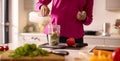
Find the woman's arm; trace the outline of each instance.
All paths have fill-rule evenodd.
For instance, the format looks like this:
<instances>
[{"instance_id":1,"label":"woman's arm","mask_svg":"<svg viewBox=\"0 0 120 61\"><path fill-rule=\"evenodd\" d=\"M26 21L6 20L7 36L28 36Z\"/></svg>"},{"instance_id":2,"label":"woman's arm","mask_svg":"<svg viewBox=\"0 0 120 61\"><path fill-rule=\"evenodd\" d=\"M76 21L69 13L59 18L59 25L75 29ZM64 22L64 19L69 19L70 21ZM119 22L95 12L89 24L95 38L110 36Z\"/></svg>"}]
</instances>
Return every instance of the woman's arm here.
<instances>
[{"instance_id":1,"label":"woman's arm","mask_svg":"<svg viewBox=\"0 0 120 61\"><path fill-rule=\"evenodd\" d=\"M50 0L38 0L38 1L35 6L36 11L39 11L42 5L46 5L46 6L52 1Z\"/></svg>"},{"instance_id":2,"label":"woman's arm","mask_svg":"<svg viewBox=\"0 0 120 61\"><path fill-rule=\"evenodd\" d=\"M87 16L85 21L83 23L86 25L92 24L91 23L93 19L93 8L94 0L86 0L87 2L85 3L87 3L84 8L83 10L85 11Z\"/></svg>"}]
</instances>

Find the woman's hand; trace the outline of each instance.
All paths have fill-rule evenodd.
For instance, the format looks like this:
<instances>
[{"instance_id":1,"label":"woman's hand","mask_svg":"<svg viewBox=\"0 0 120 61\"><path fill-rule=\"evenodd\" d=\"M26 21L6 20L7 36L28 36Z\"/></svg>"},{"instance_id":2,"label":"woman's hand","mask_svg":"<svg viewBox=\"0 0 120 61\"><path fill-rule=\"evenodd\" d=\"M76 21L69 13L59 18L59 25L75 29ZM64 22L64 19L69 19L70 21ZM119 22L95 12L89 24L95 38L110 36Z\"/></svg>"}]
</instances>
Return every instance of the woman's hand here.
<instances>
[{"instance_id":1,"label":"woman's hand","mask_svg":"<svg viewBox=\"0 0 120 61\"><path fill-rule=\"evenodd\" d=\"M48 7L46 5L42 5L40 9L40 12L42 16L47 16L48 15L50 11Z\"/></svg>"},{"instance_id":2,"label":"woman's hand","mask_svg":"<svg viewBox=\"0 0 120 61\"><path fill-rule=\"evenodd\" d=\"M84 11L80 12L79 10L77 14L77 19L80 21L85 21L85 20L87 16L86 12Z\"/></svg>"}]
</instances>

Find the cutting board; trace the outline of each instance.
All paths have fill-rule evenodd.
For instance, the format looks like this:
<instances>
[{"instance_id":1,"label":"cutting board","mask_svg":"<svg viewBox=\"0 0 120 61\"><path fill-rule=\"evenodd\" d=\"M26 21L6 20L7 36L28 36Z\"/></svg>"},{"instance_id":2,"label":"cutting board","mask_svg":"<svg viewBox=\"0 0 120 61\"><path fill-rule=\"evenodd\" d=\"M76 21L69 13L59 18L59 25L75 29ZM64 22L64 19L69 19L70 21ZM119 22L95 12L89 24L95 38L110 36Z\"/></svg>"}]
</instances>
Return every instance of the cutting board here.
<instances>
[{"instance_id":1,"label":"cutting board","mask_svg":"<svg viewBox=\"0 0 120 61\"><path fill-rule=\"evenodd\" d=\"M47 56L42 56L32 57L34 58L30 57L26 57L28 56L24 57L16 58L9 57L9 54L13 51L8 51L4 53L1 55L0 61L65 61L65 57L63 56L58 55L54 54L52 54L52 53Z\"/></svg>"}]
</instances>

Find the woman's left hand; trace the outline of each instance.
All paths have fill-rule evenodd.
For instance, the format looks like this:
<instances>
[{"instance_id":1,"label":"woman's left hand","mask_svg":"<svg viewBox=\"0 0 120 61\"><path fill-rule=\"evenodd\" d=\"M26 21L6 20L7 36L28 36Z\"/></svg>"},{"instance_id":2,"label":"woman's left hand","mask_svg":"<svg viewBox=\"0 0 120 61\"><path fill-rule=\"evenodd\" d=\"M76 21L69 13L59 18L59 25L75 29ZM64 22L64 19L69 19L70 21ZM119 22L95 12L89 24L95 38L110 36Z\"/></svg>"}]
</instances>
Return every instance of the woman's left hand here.
<instances>
[{"instance_id":1,"label":"woman's left hand","mask_svg":"<svg viewBox=\"0 0 120 61\"><path fill-rule=\"evenodd\" d=\"M80 12L79 10L77 14L77 19L80 21L85 21L85 20L87 16L86 12L84 11Z\"/></svg>"}]
</instances>

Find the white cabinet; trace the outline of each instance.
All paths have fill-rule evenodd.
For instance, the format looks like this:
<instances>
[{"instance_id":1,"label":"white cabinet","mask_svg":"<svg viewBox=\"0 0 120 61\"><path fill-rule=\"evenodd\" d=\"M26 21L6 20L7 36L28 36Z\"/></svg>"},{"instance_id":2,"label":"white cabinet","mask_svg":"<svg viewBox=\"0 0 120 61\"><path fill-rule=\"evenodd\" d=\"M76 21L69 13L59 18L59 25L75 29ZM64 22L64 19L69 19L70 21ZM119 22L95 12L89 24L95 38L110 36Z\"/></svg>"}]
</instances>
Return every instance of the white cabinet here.
<instances>
[{"instance_id":1,"label":"white cabinet","mask_svg":"<svg viewBox=\"0 0 120 61\"><path fill-rule=\"evenodd\" d=\"M110 38L111 39L106 38L108 39L105 39L105 45L120 45L120 38L112 39Z\"/></svg>"},{"instance_id":2,"label":"white cabinet","mask_svg":"<svg viewBox=\"0 0 120 61\"><path fill-rule=\"evenodd\" d=\"M104 38L102 38L99 36L85 36L84 39L84 43L88 43L90 45L104 45L104 40L105 42Z\"/></svg>"},{"instance_id":3,"label":"white cabinet","mask_svg":"<svg viewBox=\"0 0 120 61\"><path fill-rule=\"evenodd\" d=\"M86 38L85 37L84 42L89 44L90 45L104 45L104 39L98 38Z\"/></svg>"},{"instance_id":4,"label":"white cabinet","mask_svg":"<svg viewBox=\"0 0 120 61\"><path fill-rule=\"evenodd\" d=\"M21 43L25 44L23 43L34 43L38 45L43 44L48 42L47 35L46 34L38 33L20 33L19 37L19 41L20 39Z\"/></svg>"},{"instance_id":5,"label":"white cabinet","mask_svg":"<svg viewBox=\"0 0 120 61\"><path fill-rule=\"evenodd\" d=\"M117 35L113 36L85 36L84 38L84 42L89 44L90 45L120 45L120 35Z\"/></svg>"},{"instance_id":6,"label":"white cabinet","mask_svg":"<svg viewBox=\"0 0 120 61\"><path fill-rule=\"evenodd\" d=\"M120 10L120 0L106 0L106 9L109 10Z\"/></svg>"}]
</instances>

